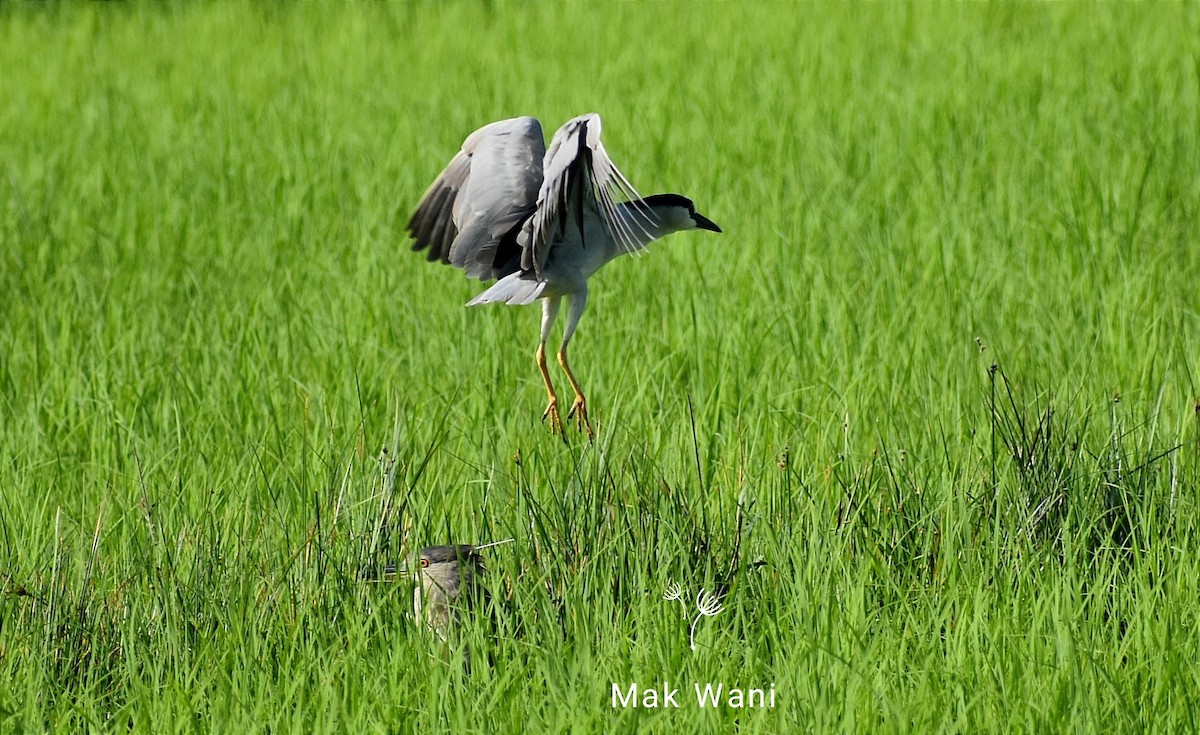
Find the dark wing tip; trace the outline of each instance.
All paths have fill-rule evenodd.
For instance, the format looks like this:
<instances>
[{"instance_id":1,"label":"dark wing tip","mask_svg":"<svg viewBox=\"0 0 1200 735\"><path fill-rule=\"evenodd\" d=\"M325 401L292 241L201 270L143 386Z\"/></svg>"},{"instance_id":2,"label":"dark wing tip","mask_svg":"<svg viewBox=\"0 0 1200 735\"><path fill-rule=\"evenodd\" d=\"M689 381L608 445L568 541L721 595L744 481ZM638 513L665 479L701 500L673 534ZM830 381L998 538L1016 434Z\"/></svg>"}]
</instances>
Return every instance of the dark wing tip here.
<instances>
[{"instance_id":1,"label":"dark wing tip","mask_svg":"<svg viewBox=\"0 0 1200 735\"><path fill-rule=\"evenodd\" d=\"M431 262L440 260L444 263L449 263L449 250L458 232L452 218L452 209L457 192L452 187L442 186L427 194L408 221L406 229L413 240L412 251L419 251L429 249L427 260Z\"/></svg>"}]
</instances>

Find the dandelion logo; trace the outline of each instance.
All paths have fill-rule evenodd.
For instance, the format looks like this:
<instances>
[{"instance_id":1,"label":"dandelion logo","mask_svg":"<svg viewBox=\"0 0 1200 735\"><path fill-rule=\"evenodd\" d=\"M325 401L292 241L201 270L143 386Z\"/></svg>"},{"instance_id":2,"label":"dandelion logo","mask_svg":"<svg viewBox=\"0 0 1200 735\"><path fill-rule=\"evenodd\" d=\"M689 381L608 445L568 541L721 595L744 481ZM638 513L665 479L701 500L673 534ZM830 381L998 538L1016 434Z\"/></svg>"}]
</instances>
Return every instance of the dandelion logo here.
<instances>
[{"instance_id":1,"label":"dandelion logo","mask_svg":"<svg viewBox=\"0 0 1200 735\"><path fill-rule=\"evenodd\" d=\"M723 611L723 606L716 593L707 593L702 587L695 600L696 612L689 629L689 644L692 651L697 650L694 637L697 625L703 617L714 617ZM677 583L669 582L667 589L663 596L664 600L671 602L678 601L684 609L686 615L691 616L685 598L688 594Z\"/></svg>"}]
</instances>

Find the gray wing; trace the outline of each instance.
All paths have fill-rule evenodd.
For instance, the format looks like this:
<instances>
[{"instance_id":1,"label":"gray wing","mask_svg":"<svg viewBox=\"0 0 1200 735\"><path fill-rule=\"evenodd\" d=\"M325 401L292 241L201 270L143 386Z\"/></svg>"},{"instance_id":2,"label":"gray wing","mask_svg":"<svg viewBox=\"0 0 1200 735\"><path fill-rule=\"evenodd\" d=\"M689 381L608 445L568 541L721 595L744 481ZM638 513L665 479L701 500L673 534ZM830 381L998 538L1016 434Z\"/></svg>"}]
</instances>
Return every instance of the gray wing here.
<instances>
[{"instance_id":1,"label":"gray wing","mask_svg":"<svg viewBox=\"0 0 1200 735\"><path fill-rule=\"evenodd\" d=\"M542 165L545 147L541 126L534 117L521 117L491 123L472 133L464 142L461 149L426 192L406 228L414 239L413 251L429 248L428 261L439 261L464 269L469 276L485 279L498 277L493 268L498 250L506 237L513 240L522 223L533 213L542 179Z\"/></svg>"},{"instance_id":2,"label":"gray wing","mask_svg":"<svg viewBox=\"0 0 1200 735\"><path fill-rule=\"evenodd\" d=\"M584 219L599 218L621 251L633 251L635 242L635 230L643 230L655 220L649 208L639 204L641 198L628 180L614 165L601 142L601 123L599 114L589 113L567 121L555 134L545 155L543 180L538 195L529 241L522 255L522 268L540 273L556 244L555 233L564 234L569 226L580 229L579 243L588 246L583 239ZM618 196L626 200L625 209L631 216L618 216L619 205Z\"/></svg>"}]
</instances>

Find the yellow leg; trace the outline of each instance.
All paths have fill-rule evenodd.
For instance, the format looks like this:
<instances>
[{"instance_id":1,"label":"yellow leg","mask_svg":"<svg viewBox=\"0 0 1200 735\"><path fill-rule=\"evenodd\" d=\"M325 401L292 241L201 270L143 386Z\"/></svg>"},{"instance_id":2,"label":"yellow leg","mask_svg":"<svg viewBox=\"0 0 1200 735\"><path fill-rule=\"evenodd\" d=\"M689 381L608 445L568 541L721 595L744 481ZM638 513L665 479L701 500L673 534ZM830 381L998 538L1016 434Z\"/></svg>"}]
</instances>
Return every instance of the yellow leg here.
<instances>
[{"instance_id":1,"label":"yellow leg","mask_svg":"<svg viewBox=\"0 0 1200 735\"><path fill-rule=\"evenodd\" d=\"M594 441L594 432L587 415L586 400L581 388L569 366L565 347L558 352L558 361L566 375L574 392L575 397L567 418L569 420L573 417L577 419L579 430L586 432L589 441Z\"/></svg>"},{"instance_id":2,"label":"yellow leg","mask_svg":"<svg viewBox=\"0 0 1200 735\"><path fill-rule=\"evenodd\" d=\"M548 405L542 416L543 423L549 417L551 433L561 434L565 443L566 437L558 410L558 399L553 387L549 374L545 354L544 343L537 349L536 359L548 396Z\"/></svg>"}]
</instances>

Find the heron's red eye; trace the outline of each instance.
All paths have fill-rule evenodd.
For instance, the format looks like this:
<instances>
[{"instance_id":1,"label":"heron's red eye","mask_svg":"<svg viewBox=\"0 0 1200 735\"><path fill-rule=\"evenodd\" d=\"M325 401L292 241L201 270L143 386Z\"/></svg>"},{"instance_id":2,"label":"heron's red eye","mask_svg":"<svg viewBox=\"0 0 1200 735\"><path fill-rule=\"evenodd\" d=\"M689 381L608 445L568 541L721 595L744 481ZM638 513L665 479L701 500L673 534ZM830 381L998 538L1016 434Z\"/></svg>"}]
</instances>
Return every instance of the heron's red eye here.
<instances>
[{"instance_id":1,"label":"heron's red eye","mask_svg":"<svg viewBox=\"0 0 1200 735\"><path fill-rule=\"evenodd\" d=\"M421 558L420 563L421 567L424 568L429 566L429 560L425 558Z\"/></svg>"}]
</instances>

